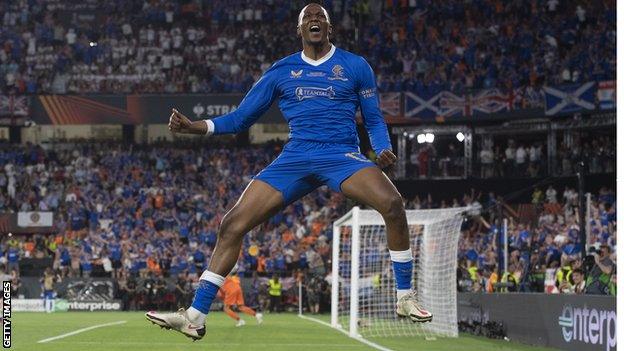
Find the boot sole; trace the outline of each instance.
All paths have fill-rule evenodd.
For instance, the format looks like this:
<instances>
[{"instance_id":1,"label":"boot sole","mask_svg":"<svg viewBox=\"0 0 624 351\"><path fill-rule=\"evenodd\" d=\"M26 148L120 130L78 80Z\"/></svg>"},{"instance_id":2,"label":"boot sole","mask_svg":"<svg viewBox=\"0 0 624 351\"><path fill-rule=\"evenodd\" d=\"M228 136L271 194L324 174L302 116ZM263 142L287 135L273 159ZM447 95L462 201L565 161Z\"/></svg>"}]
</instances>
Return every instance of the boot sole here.
<instances>
[{"instance_id":1,"label":"boot sole","mask_svg":"<svg viewBox=\"0 0 624 351\"><path fill-rule=\"evenodd\" d=\"M398 317L403 319L408 318L414 323L422 323L431 322L433 318L433 315L432 315L428 317L420 317L412 314L408 316L397 313L397 315Z\"/></svg>"}]
</instances>

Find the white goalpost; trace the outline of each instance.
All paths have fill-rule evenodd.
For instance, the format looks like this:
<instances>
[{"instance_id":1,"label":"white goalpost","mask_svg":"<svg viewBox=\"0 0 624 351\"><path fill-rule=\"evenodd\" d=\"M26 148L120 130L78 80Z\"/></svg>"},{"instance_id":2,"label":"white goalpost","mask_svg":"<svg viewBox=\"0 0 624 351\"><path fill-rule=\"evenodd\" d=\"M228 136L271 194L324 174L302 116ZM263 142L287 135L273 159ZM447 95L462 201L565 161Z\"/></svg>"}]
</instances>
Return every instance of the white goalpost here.
<instances>
[{"instance_id":1,"label":"white goalpost","mask_svg":"<svg viewBox=\"0 0 624 351\"><path fill-rule=\"evenodd\" d=\"M413 283L420 303L435 315L431 323L415 324L407 320L398 318L395 312L395 283L389 253L387 247L384 221L378 212L355 207L333 224L332 267L331 326L346 332L352 337L359 338L374 337L417 336L429 339L437 336L454 337L458 336L456 277L458 243L463 214L469 208L406 210L412 251L415 257Z\"/></svg>"}]
</instances>

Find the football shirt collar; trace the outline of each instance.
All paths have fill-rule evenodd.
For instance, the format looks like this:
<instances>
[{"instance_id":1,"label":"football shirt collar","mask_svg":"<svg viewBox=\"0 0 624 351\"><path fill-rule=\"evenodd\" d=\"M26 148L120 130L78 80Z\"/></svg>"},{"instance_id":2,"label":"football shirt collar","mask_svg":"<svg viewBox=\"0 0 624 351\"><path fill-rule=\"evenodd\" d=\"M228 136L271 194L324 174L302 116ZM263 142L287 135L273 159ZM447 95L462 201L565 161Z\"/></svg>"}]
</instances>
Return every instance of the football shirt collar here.
<instances>
[{"instance_id":1,"label":"football shirt collar","mask_svg":"<svg viewBox=\"0 0 624 351\"><path fill-rule=\"evenodd\" d=\"M301 51L301 57L303 61L309 64L314 66L318 66L327 61L332 57L335 52L336 48L332 43L331 46L330 50L326 55L322 57L317 60L312 59L306 56L305 55L303 51Z\"/></svg>"}]
</instances>

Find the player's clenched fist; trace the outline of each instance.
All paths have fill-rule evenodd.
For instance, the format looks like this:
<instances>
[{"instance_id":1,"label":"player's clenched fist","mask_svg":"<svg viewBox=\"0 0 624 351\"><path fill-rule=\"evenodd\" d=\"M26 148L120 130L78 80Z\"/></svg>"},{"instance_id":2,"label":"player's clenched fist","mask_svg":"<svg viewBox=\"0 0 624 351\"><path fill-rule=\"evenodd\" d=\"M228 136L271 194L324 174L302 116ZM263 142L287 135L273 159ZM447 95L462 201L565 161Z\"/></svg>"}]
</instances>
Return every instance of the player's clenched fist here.
<instances>
[{"instance_id":1,"label":"player's clenched fist","mask_svg":"<svg viewBox=\"0 0 624 351\"><path fill-rule=\"evenodd\" d=\"M206 130L207 126L205 121L197 121L193 122L187 117L178 111L174 108L172 111L169 121L168 127L170 131L178 133L197 134L206 134Z\"/></svg>"},{"instance_id":2,"label":"player's clenched fist","mask_svg":"<svg viewBox=\"0 0 624 351\"><path fill-rule=\"evenodd\" d=\"M187 132L190 127L192 123L189 119L174 108L172 111L169 121L169 125L168 126L170 131L175 132L183 133Z\"/></svg>"},{"instance_id":3,"label":"player's clenched fist","mask_svg":"<svg viewBox=\"0 0 624 351\"><path fill-rule=\"evenodd\" d=\"M393 153L391 150L386 149L381 152L377 157L377 158L376 162L379 167L383 169L394 164L396 162L397 158Z\"/></svg>"}]
</instances>

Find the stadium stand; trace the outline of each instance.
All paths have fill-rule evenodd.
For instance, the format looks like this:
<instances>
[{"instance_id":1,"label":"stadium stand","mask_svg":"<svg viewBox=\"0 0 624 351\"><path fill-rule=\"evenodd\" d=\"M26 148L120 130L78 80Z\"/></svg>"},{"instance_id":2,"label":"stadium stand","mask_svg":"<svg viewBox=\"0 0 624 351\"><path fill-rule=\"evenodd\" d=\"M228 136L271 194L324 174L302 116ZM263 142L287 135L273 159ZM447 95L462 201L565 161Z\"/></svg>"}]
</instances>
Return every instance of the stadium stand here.
<instances>
[{"instance_id":1,"label":"stadium stand","mask_svg":"<svg viewBox=\"0 0 624 351\"><path fill-rule=\"evenodd\" d=\"M60 144L45 148L32 145L5 147L0 154L0 211L53 211L58 215L53 236L4 237L0 245L2 263L19 275L16 259L51 257L60 277L114 276L122 279L122 286L127 286L127 279L141 278L141 284L152 284L163 277L183 277L193 283L206 266L217 238L216 232L222 216L238 197L244 183L277 155L281 148L279 143L237 148L220 146L202 147L198 143L184 146L169 144L125 147L119 145L80 142ZM295 277L302 273L323 279L329 273L331 253L331 223L347 210L347 200L323 187L289 207L246 236L237 273L246 276L269 276L276 273L282 276ZM515 281L515 291L544 291L546 273L555 274L580 258L578 215L578 193L571 188L557 189L551 186L532 193L531 214L522 215L523 211L508 210L510 269L505 278ZM486 196L472 192L452 199L435 200L429 195L406 199L407 208L420 209L473 205L478 209L464 226L458 257L460 264L458 289L493 292L497 265L496 234L499 229L493 207L497 195L491 193ZM615 194L606 187L592 197L588 243L595 246L606 245L615 252ZM165 293L157 289L155 293L133 295L133 307L142 308L146 303L171 304L173 291ZM261 295L263 288L256 284L253 296Z\"/></svg>"},{"instance_id":2,"label":"stadium stand","mask_svg":"<svg viewBox=\"0 0 624 351\"><path fill-rule=\"evenodd\" d=\"M616 192L616 0L0 0L0 278L10 283L15 325L31 325L29 335L38 343L51 341L74 350L93 342L115 350L125 343L107 335L109 324L95 325L99 315L85 311L174 311L191 306L201 275L212 259L220 224L252 178L279 156L291 135L276 101L252 127L234 135L191 136L170 129L172 107L196 122L240 110L240 99L277 60L301 50L301 38L296 35L296 19L304 4L319 2L327 9L333 26L330 41L340 48L362 56L372 66L378 89L370 89L387 124L396 163L382 169L402 195L406 210L446 209L452 220L423 211L428 218L409 222L414 267L411 282L421 304L437 308L432 324L409 324L395 318L395 268L389 256L380 219L362 225L359 203L321 186L245 235L238 260L230 275L238 275L246 305L260 312L299 312L270 314L257 335L231 345L236 349L265 347L290 349L320 341L333 348L332 339L314 331L313 340L292 340L292 328L281 328L297 319L305 326L315 314L332 312L331 325L359 339L380 336L392 340L387 346L401 343L407 348L527 349L533 345L584 350L594 346L594 310L600 315L600 349L616 346L610 321L616 322L615 295L617 294ZM125 333L156 349L173 346L149 334L133 334L138 320L145 325L143 312L120 313ZM346 65L336 65L328 72L285 71L283 78L328 77L327 91L333 93ZM361 154L373 161L377 157L367 136L366 113L355 111ZM72 329L75 322L89 327L50 338L55 329L34 327L50 322ZM506 341L490 345L456 331ZM456 289L438 287L456 272ZM447 258L444 264L430 264L425 253ZM417 338L397 340L398 331L414 332ZM332 277L332 251L337 248L337 273ZM437 323L454 329L455 334L438 333ZM83 339L55 341L88 330ZM449 234L459 234L455 268L455 248ZM68 312L40 316L22 311ZM222 343L208 327L209 342ZM211 309L221 310L225 301L215 301ZM220 328L212 311L210 324ZM278 277L279 284L270 285L269 278ZM509 341L529 344L517 348Z\"/></svg>"},{"instance_id":3,"label":"stadium stand","mask_svg":"<svg viewBox=\"0 0 624 351\"><path fill-rule=\"evenodd\" d=\"M128 1L86 2L83 9L75 9L59 0L13 1L0 4L1 21L0 36L0 91L15 91L21 93L169 93L244 92L275 60L299 50L293 27L282 25L287 18L295 18L304 2L283 0L261 1L212 1L190 2L186 5L171 2L134 0ZM510 89L595 80L610 80L615 74L615 2L605 1L578 3L553 1L443 1L334 1L325 1L337 25L334 36L342 48L356 52L366 57L376 71L380 91L411 91L421 94L434 94L442 90L457 91L488 88ZM354 28L359 28L359 38L352 35Z\"/></svg>"}]
</instances>

